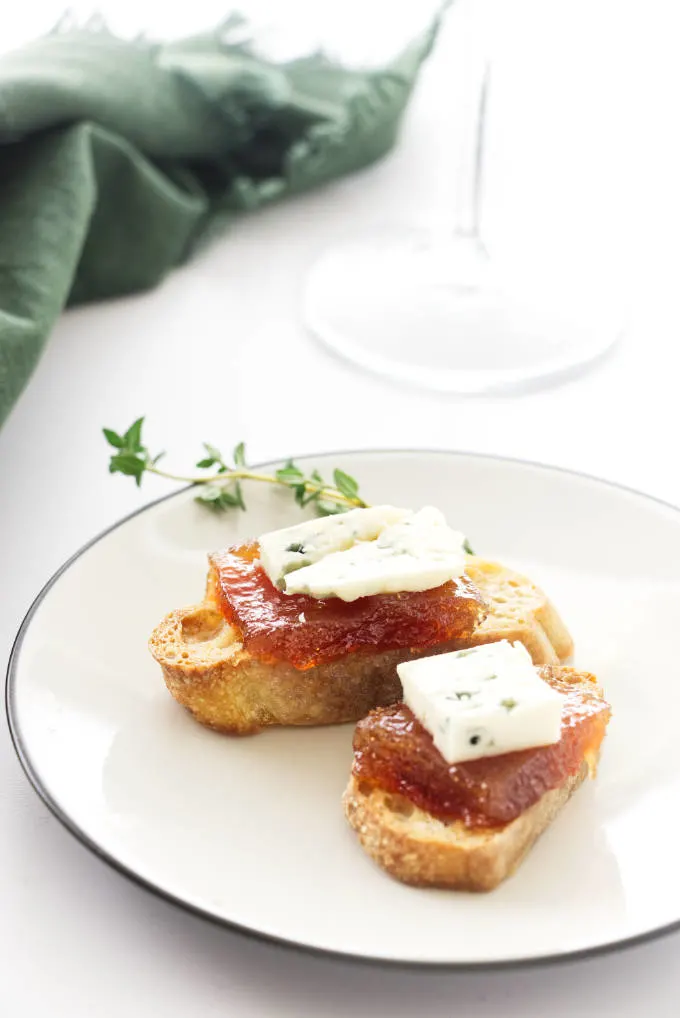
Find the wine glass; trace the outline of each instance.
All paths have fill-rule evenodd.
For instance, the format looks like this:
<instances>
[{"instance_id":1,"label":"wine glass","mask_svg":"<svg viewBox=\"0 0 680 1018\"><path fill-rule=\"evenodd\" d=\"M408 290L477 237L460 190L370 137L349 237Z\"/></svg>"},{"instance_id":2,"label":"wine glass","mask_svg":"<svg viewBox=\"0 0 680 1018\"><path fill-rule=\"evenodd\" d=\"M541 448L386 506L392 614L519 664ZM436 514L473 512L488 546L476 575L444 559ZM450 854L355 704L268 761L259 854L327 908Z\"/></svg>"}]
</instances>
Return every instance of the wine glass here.
<instances>
[{"instance_id":1,"label":"wine glass","mask_svg":"<svg viewBox=\"0 0 680 1018\"><path fill-rule=\"evenodd\" d=\"M480 231L486 113L491 80L489 59L481 54L469 83L472 91L466 110L467 125L460 137L456 178L457 210L454 223L443 231L400 227L346 241L325 252L312 267L304 290L303 313L305 324L322 343L352 363L387 378L458 395L483 395L526 389L567 376L602 356L620 336L620 321L599 296L558 272L547 283L505 271L489 256Z\"/></svg>"}]
</instances>

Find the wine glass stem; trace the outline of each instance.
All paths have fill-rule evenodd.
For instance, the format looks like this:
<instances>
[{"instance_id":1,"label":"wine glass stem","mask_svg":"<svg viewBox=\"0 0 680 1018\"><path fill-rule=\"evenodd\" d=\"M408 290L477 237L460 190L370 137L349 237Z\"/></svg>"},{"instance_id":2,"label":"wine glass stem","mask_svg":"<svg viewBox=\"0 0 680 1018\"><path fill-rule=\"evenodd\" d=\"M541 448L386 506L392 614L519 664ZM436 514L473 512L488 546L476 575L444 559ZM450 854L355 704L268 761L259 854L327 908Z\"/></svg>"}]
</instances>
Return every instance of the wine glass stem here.
<instances>
[{"instance_id":1,"label":"wine glass stem","mask_svg":"<svg viewBox=\"0 0 680 1018\"><path fill-rule=\"evenodd\" d=\"M453 230L455 236L480 240L480 227L484 156L485 125L490 72L489 58L483 57L475 69L474 79L471 83L475 90L466 91L464 115L462 119L455 171L455 200Z\"/></svg>"}]
</instances>

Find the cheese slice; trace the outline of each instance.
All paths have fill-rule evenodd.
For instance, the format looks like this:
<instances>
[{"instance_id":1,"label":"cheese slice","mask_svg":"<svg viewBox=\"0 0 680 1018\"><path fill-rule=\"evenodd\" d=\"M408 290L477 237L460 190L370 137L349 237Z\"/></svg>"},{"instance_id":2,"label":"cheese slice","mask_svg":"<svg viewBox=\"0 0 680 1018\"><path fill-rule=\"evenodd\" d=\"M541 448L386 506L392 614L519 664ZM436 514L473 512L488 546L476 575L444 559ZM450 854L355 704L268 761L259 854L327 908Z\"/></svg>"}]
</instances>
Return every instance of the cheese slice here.
<instances>
[{"instance_id":1,"label":"cheese slice","mask_svg":"<svg viewBox=\"0 0 680 1018\"><path fill-rule=\"evenodd\" d=\"M469 649L420 659L399 665L397 671L403 687L404 701L416 717L431 734L435 745L449 764L556 743L560 740L563 696L542 680L523 645L504 640Z\"/></svg>"},{"instance_id":2,"label":"cheese slice","mask_svg":"<svg viewBox=\"0 0 680 1018\"><path fill-rule=\"evenodd\" d=\"M264 570L274 585L280 588L285 588L285 578L289 573L311 565L331 554L351 548L355 543L375 540L387 526L399 522L411 514L406 510L387 505L349 511L338 515L310 520L294 526L264 534L259 538L260 558Z\"/></svg>"},{"instance_id":3,"label":"cheese slice","mask_svg":"<svg viewBox=\"0 0 680 1018\"><path fill-rule=\"evenodd\" d=\"M262 564L270 578L288 594L299 593L322 599L336 597L349 601L376 594L427 590L438 586L465 572L464 534L450 529L440 511L430 506L415 512L384 506L371 509L355 510L343 515L267 535L260 539ZM323 526L334 523L333 529ZM339 526L345 520L346 527Z\"/></svg>"}]
</instances>

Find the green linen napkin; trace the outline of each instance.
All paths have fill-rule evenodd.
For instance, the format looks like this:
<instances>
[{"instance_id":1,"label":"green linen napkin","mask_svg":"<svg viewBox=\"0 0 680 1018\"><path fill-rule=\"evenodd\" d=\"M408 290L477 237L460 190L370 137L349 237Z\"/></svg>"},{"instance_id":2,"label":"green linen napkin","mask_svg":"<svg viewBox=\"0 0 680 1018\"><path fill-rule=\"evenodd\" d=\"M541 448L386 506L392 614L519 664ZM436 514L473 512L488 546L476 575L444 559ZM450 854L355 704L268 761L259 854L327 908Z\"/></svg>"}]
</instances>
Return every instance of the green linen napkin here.
<instances>
[{"instance_id":1,"label":"green linen napkin","mask_svg":"<svg viewBox=\"0 0 680 1018\"><path fill-rule=\"evenodd\" d=\"M320 53L277 65L244 44L228 44L224 24L211 33L168 44L122 41L103 29L57 31L0 59L0 426L26 383L62 307L150 288L237 213L304 190L371 163L391 149L420 66L434 42L439 20L387 65L367 70L347 69Z\"/></svg>"}]
</instances>

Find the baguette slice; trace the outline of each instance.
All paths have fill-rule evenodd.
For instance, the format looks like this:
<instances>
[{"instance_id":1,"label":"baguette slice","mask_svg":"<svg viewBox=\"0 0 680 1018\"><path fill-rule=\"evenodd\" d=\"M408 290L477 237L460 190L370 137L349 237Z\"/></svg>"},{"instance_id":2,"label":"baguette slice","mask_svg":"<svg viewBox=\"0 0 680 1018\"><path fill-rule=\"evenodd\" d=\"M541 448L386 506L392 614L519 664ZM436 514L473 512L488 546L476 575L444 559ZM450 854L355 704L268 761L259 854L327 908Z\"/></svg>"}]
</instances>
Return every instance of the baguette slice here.
<instances>
[{"instance_id":1,"label":"baguette slice","mask_svg":"<svg viewBox=\"0 0 680 1018\"><path fill-rule=\"evenodd\" d=\"M357 652L346 657L302 671L286 663L266 664L251 656L244 648L237 631L225 621L216 603L214 575L209 575L205 601L200 604L171 612L153 632L149 644L152 655L161 666L166 685L175 699L189 710L198 721L217 730L248 735L270 725L319 725L358 721L376 706L389 705L401 698L401 686L395 669L398 663L427 654L440 653L501 639L518 640L526 645L535 664L557 664L571 652L572 644L566 627L541 591L529 580L501 566L472 557L466 573L480 591L490 611L468 640L451 641L420 651L401 649L375 653Z\"/></svg>"},{"instance_id":2,"label":"baguette slice","mask_svg":"<svg viewBox=\"0 0 680 1018\"><path fill-rule=\"evenodd\" d=\"M549 825L586 777L595 775L600 749L585 757L578 772L570 776L559 786L547 792L532 806L514 820L502 827L469 829L463 822L442 820L421 809L404 796L392 793L352 775L342 800L346 816L365 851L389 874L406 884L467 891L490 891L514 872L538 838ZM591 674L568 669L554 668L569 675L569 682L592 685L596 682Z\"/></svg>"},{"instance_id":3,"label":"baguette slice","mask_svg":"<svg viewBox=\"0 0 680 1018\"><path fill-rule=\"evenodd\" d=\"M511 642L518 641L524 644L536 666L565 663L573 654L573 641L568 630L553 605L532 581L496 563L472 556L465 572L481 592L489 607L488 615L475 630L470 646L506 639Z\"/></svg>"},{"instance_id":4,"label":"baguette slice","mask_svg":"<svg viewBox=\"0 0 680 1018\"><path fill-rule=\"evenodd\" d=\"M415 806L407 799L364 784L352 776L343 797L345 813L366 852L389 874L405 884L475 892L492 890L514 872L537 839L549 825L588 774L588 764L584 762L579 772L566 780L561 786L548 792L533 806L503 828L469 830L461 823L446 823Z\"/></svg>"}]
</instances>

